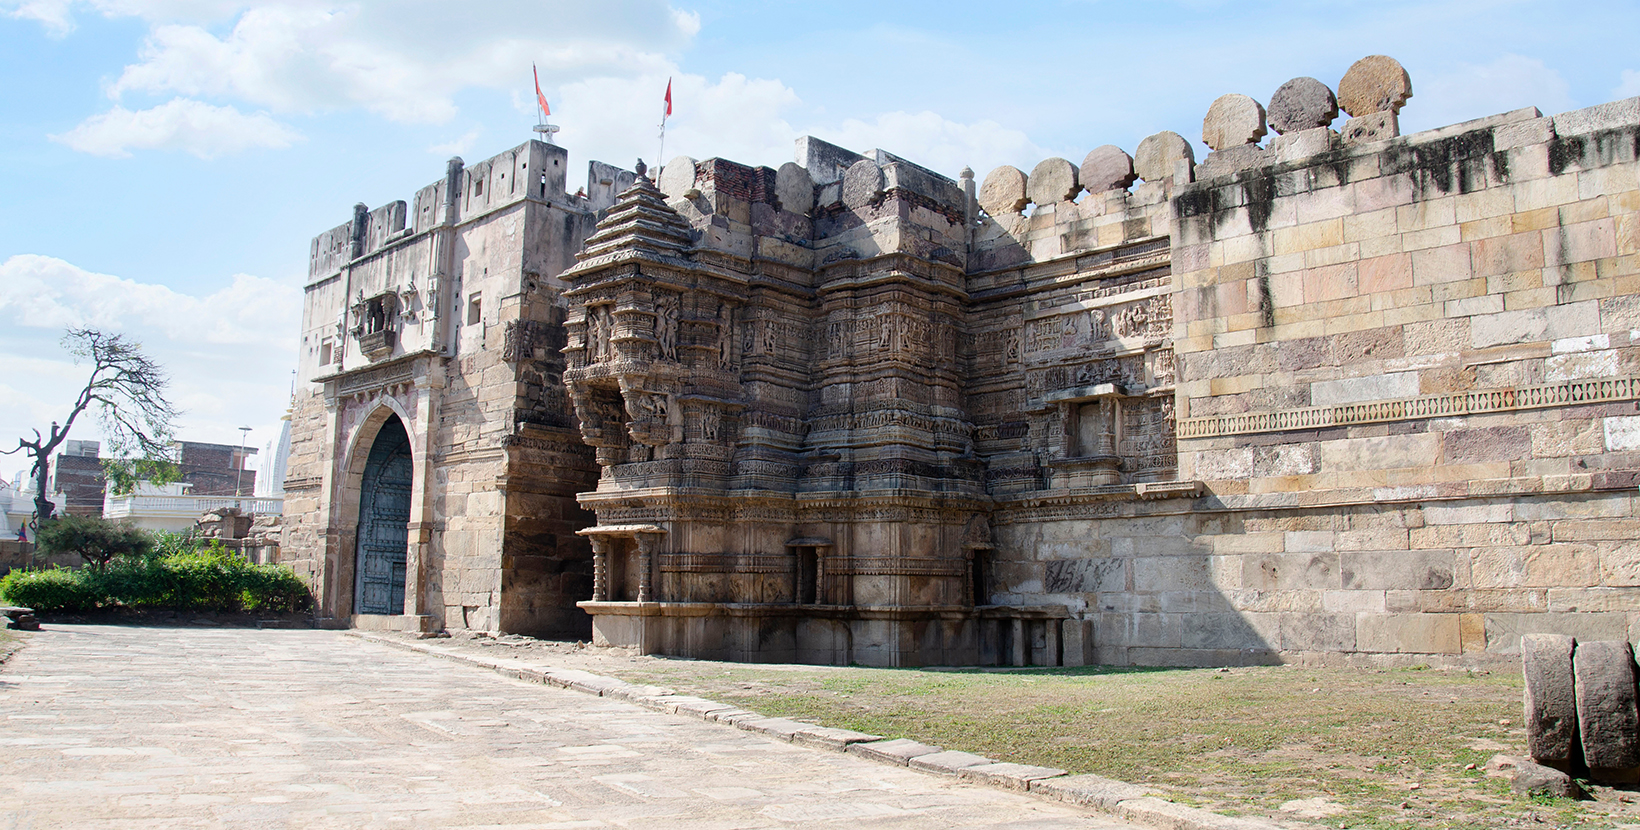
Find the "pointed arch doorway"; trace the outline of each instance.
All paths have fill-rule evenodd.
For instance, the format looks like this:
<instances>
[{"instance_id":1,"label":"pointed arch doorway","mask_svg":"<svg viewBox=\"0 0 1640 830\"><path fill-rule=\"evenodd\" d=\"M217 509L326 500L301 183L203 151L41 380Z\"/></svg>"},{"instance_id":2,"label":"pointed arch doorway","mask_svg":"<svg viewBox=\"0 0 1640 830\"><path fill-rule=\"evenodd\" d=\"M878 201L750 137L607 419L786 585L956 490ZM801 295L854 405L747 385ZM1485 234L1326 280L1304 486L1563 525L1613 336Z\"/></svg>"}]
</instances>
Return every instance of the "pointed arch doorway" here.
<instances>
[{"instance_id":1,"label":"pointed arch doorway","mask_svg":"<svg viewBox=\"0 0 1640 830\"><path fill-rule=\"evenodd\" d=\"M407 432L396 414L383 423L371 447L361 480L355 585L355 614L404 615L408 534L413 476L413 459Z\"/></svg>"}]
</instances>

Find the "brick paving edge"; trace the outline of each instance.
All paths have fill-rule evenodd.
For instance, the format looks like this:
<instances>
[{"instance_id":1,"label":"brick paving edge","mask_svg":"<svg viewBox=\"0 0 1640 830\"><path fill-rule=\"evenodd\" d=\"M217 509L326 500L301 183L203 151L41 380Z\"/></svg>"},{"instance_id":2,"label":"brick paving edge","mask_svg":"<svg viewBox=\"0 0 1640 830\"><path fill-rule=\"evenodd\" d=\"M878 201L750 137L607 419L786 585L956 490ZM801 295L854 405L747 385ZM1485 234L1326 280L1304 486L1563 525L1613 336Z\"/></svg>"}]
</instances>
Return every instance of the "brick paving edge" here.
<instances>
[{"instance_id":1,"label":"brick paving edge","mask_svg":"<svg viewBox=\"0 0 1640 830\"><path fill-rule=\"evenodd\" d=\"M1256 819L1228 816L1167 801L1150 789L1095 775L1070 775L1064 770L1001 762L973 754L951 751L905 739L896 739L760 715L731 705L574 669L545 667L514 660L487 658L363 631L342 630L347 636L487 669L518 679L631 702L652 710L716 722L814 748L841 751L877 762L909 767L928 774L948 776L969 783L1066 802L1164 830L1290 830L1289 826Z\"/></svg>"}]
</instances>

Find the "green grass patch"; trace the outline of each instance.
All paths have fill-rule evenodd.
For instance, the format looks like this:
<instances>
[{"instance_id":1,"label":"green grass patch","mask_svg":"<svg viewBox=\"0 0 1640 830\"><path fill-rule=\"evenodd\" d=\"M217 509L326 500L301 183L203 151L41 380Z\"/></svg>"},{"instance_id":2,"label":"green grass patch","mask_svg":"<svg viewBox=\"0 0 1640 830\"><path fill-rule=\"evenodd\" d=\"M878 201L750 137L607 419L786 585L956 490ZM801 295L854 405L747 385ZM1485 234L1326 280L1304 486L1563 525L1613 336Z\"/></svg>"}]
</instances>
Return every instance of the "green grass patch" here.
<instances>
[{"instance_id":1,"label":"green grass patch","mask_svg":"<svg viewBox=\"0 0 1640 830\"><path fill-rule=\"evenodd\" d=\"M1494 754L1524 754L1520 677L1509 671L1268 667L1220 670L1104 668L1003 670L987 669L922 670L743 665L658 659L610 672L630 681L666 686L769 714L892 737L905 737L1003 760L1092 773L1155 787L1173 800L1226 813L1260 815L1333 827L1437 830L1515 825L1543 827L1606 827L1585 803L1540 803L1513 798L1506 780L1486 776L1482 768ZM1281 810L1283 804L1320 798L1320 816Z\"/></svg>"}]
</instances>

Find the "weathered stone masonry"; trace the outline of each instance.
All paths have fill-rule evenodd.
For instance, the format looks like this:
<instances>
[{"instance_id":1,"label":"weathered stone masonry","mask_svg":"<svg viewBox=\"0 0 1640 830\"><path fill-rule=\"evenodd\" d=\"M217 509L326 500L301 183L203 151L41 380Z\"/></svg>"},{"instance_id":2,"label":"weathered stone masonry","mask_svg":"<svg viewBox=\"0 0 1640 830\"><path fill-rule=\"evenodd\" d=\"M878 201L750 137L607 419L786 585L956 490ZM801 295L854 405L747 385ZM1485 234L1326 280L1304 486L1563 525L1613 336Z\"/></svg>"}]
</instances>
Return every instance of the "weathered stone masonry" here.
<instances>
[{"instance_id":1,"label":"weathered stone masonry","mask_svg":"<svg viewBox=\"0 0 1640 830\"><path fill-rule=\"evenodd\" d=\"M290 482L314 494L288 535L338 618L351 610L360 457L385 411L399 412L418 449L405 608L423 626L571 632L592 614L595 638L654 651L731 659L877 663L1226 664L1280 659L1454 661L1510 655L1528 630L1624 639L1640 624L1640 546L1633 503L1640 460L1640 183L1640 98L1547 118L1530 109L1411 136L1398 136L1397 111L1412 89L1398 63L1376 56L1353 67L1337 97L1313 78L1285 84L1266 111L1246 95L1216 101L1202 128L1212 152L1199 165L1181 136L1161 132L1128 154L1100 146L1078 166L1064 159L952 181L880 149L861 155L808 138L779 170L680 157L652 179L594 163L586 200L563 196L561 173L545 192L471 206L477 164L422 192L411 231L392 231L392 205L319 238L309 294L307 392L294 424ZM375 297L404 296L407 283L434 294L420 318L402 316L388 352L372 333ZM532 143L486 164L493 195L499 169L563 159L558 148ZM318 364L327 336L340 365ZM464 325L476 292L481 324ZM457 185L459 211L438 209ZM1334 133L1338 103L1353 117Z\"/></svg>"}]
</instances>

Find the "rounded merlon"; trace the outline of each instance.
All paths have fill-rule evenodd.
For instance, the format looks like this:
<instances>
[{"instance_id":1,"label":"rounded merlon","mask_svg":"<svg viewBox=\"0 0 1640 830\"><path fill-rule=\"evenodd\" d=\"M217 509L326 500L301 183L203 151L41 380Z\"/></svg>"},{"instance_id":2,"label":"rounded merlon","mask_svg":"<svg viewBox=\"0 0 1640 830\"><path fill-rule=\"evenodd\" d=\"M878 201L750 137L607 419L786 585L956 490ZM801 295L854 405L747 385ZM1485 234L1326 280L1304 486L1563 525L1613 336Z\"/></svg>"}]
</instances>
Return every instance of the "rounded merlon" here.
<instances>
[{"instance_id":1,"label":"rounded merlon","mask_svg":"<svg viewBox=\"0 0 1640 830\"><path fill-rule=\"evenodd\" d=\"M1134 169L1139 178L1147 182L1161 181L1174 175L1178 161L1184 160L1194 164L1194 153L1190 143L1177 133L1170 131L1164 131L1148 137L1141 141L1134 155Z\"/></svg>"},{"instance_id":2,"label":"rounded merlon","mask_svg":"<svg viewBox=\"0 0 1640 830\"><path fill-rule=\"evenodd\" d=\"M667 197L689 197L691 192L695 190L697 163L692 157L680 155L667 162L659 174L657 186Z\"/></svg>"},{"instance_id":3,"label":"rounded merlon","mask_svg":"<svg viewBox=\"0 0 1640 830\"><path fill-rule=\"evenodd\" d=\"M807 169L793 162L786 162L776 171L776 191L783 210L799 214L808 214L815 205L815 185Z\"/></svg>"},{"instance_id":4,"label":"rounded merlon","mask_svg":"<svg viewBox=\"0 0 1640 830\"><path fill-rule=\"evenodd\" d=\"M842 183L842 198L845 205L851 208L859 208L867 205L879 197L884 191L886 182L882 169L876 162L869 159L863 159L854 163L845 171Z\"/></svg>"},{"instance_id":5,"label":"rounded merlon","mask_svg":"<svg viewBox=\"0 0 1640 830\"><path fill-rule=\"evenodd\" d=\"M1078 182L1078 168L1066 159L1056 157L1045 159L1034 167L1028 178L1027 195L1030 201L1038 205L1047 205L1074 200L1080 189Z\"/></svg>"},{"instance_id":6,"label":"rounded merlon","mask_svg":"<svg viewBox=\"0 0 1640 830\"><path fill-rule=\"evenodd\" d=\"M1381 112L1397 113L1413 93L1409 75L1401 64L1394 59L1383 55L1373 55L1358 60L1346 72L1338 88L1337 101L1340 107L1353 118Z\"/></svg>"},{"instance_id":7,"label":"rounded merlon","mask_svg":"<svg viewBox=\"0 0 1640 830\"><path fill-rule=\"evenodd\" d=\"M1024 172L1012 166L1004 165L993 170L985 178L979 190L977 200L982 208L993 217L1020 212L1029 202L1027 187L1028 178Z\"/></svg>"},{"instance_id":8,"label":"rounded merlon","mask_svg":"<svg viewBox=\"0 0 1640 830\"><path fill-rule=\"evenodd\" d=\"M1338 114L1338 103L1333 91L1324 83L1312 77L1299 77L1286 82L1272 95L1267 112L1268 126L1279 134L1283 134L1332 125Z\"/></svg>"},{"instance_id":9,"label":"rounded merlon","mask_svg":"<svg viewBox=\"0 0 1640 830\"><path fill-rule=\"evenodd\" d=\"M1220 96L1213 102L1203 120L1202 138L1205 144L1215 151L1255 143L1266 134L1265 111L1262 105L1249 96L1232 93Z\"/></svg>"},{"instance_id":10,"label":"rounded merlon","mask_svg":"<svg viewBox=\"0 0 1640 830\"><path fill-rule=\"evenodd\" d=\"M1089 152L1084 159L1079 171L1079 182L1083 189L1095 194L1127 188L1137 179L1133 158L1120 148L1113 145L1103 145Z\"/></svg>"}]
</instances>

